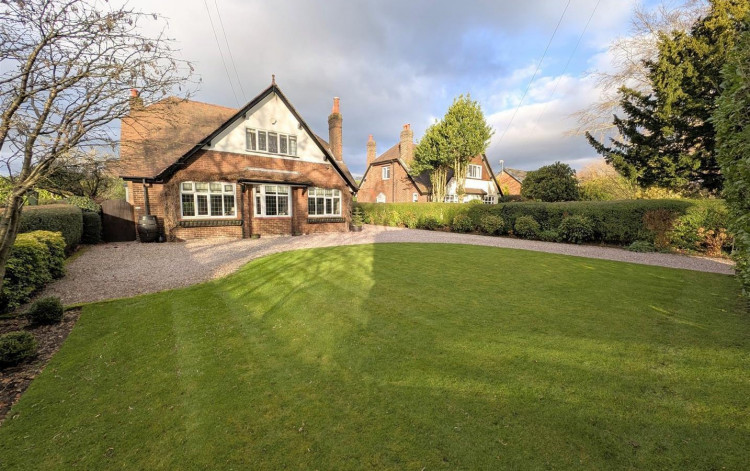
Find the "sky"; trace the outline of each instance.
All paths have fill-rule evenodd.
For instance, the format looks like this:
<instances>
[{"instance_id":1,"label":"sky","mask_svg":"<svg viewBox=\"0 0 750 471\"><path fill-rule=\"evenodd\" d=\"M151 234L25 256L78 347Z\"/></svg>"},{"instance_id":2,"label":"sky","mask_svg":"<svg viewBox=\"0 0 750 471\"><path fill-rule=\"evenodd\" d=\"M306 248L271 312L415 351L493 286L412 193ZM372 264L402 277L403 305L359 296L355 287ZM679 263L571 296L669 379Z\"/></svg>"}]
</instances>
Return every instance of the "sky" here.
<instances>
[{"instance_id":1,"label":"sky","mask_svg":"<svg viewBox=\"0 0 750 471\"><path fill-rule=\"evenodd\" d=\"M128 4L140 10L162 14L167 20L166 34L175 40L181 58L191 61L201 81L193 99L239 108L270 84L271 75L315 133L327 137L327 120L334 95L340 97L343 120L344 159L356 176L365 172L367 134L374 134L379 154L397 142L403 124L411 123L417 142L431 122L443 115L455 96L468 93L479 102L495 133L486 154L495 170L503 159L505 167L531 170L559 160L579 169L598 158L583 136L569 135L577 121L570 115L598 99L600 93L590 72L610 67L607 48L614 38L628 35L634 0L601 0L585 33L581 34L598 0L569 0L546 0L466 0L462 1L394 0L257 1L251 0L132 0ZM540 60L558 22L559 27L540 66ZM226 70L219 53L220 47L226 63Z\"/></svg>"}]
</instances>

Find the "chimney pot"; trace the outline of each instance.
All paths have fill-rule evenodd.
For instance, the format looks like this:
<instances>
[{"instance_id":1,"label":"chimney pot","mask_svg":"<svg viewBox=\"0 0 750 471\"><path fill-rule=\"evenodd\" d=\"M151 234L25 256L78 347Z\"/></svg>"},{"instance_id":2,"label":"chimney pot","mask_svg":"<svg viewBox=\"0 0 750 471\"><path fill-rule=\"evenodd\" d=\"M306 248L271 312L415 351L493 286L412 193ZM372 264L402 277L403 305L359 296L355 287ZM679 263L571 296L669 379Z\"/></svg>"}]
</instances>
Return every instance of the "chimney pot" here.
<instances>
[{"instance_id":1,"label":"chimney pot","mask_svg":"<svg viewBox=\"0 0 750 471\"><path fill-rule=\"evenodd\" d=\"M339 97L334 97L333 102L332 113L340 113L340 101Z\"/></svg>"},{"instance_id":2,"label":"chimney pot","mask_svg":"<svg viewBox=\"0 0 750 471\"><path fill-rule=\"evenodd\" d=\"M133 87L130 91L130 96L133 97L137 97L139 94L138 90L134 88Z\"/></svg>"}]
</instances>

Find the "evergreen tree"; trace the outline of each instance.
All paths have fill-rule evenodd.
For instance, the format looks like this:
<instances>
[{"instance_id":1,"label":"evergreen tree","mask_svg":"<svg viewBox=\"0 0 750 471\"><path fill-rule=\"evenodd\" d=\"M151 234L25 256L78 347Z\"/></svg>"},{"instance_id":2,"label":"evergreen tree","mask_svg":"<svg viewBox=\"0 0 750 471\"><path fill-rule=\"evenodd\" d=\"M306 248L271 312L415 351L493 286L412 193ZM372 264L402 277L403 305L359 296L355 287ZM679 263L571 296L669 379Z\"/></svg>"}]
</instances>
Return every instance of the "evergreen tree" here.
<instances>
[{"instance_id":1,"label":"evergreen tree","mask_svg":"<svg viewBox=\"0 0 750 471\"><path fill-rule=\"evenodd\" d=\"M526 198L548 202L569 201L577 200L579 195L578 184L575 171L567 164L556 162L555 164L544 166L535 171L528 172L522 184L521 195Z\"/></svg>"},{"instance_id":2,"label":"evergreen tree","mask_svg":"<svg viewBox=\"0 0 750 471\"><path fill-rule=\"evenodd\" d=\"M587 138L594 148L623 175L634 180L643 187L657 185L675 189L691 189L700 188L715 192L722 188L722 178L715 154L715 131L710 118L716 109L716 98L720 92L721 70L737 39L742 20L750 9L750 0L713 0L708 15L697 21L689 33L677 32L670 35L660 34L658 59L646 62L653 91L648 94L624 87L620 89L621 107L626 117L615 116L614 122L620 137L611 139L611 146L606 146L587 133Z\"/></svg>"}]
</instances>

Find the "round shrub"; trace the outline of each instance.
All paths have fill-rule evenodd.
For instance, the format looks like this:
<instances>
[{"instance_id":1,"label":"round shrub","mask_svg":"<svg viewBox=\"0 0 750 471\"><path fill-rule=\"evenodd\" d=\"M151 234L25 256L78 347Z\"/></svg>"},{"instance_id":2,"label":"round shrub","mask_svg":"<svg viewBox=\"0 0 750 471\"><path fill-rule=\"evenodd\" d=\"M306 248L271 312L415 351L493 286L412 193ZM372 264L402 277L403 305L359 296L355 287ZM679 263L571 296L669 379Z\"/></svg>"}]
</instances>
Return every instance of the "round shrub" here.
<instances>
[{"instance_id":1,"label":"round shrub","mask_svg":"<svg viewBox=\"0 0 750 471\"><path fill-rule=\"evenodd\" d=\"M420 220L418 224L418 228L429 230L435 230L442 226L436 218L432 217L425 217Z\"/></svg>"},{"instance_id":2,"label":"round shrub","mask_svg":"<svg viewBox=\"0 0 750 471\"><path fill-rule=\"evenodd\" d=\"M454 217L451 225L451 229L455 232L470 232L473 228L472 219L467 215L463 214L459 214Z\"/></svg>"},{"instance_id":3,"label":"round shrub","mask_svg":"<svg viewBox=\"0 0 750 471\"><path fill-rule=\"evenodd\" d=\"M557 230L543 230L545 231L541 231L538 235L538 238L543 241L550 242L558 242L560 239L559 234Z\"/></svg>"},{"instance_id":4,"label":"round shrub","mask_svg":"<svg viewBox=\"0 0 750 471\"><path fill-rule=\"evenodd\" d=\"M494 235L501 232L504 226L504 221L500 216L492 215L485 215L481 217L479 226L483 232L490 235Z\"/></svg>"},{"instance_id":5,"label":"round shrub","mask_svg":"<svg viewBox=\"0 0 750 471\"><path fill-rule=\"evenodd\" d=\"M0 367L15 365L32 357L36 354L38 346L35 338L30 332L22 331L16 331L0 335Z\"/></svg>"},{"instance_id":6,"label":"round shrub","mask_svg":"<svg viewBox=\"0 0 750 471\"><path fill-rule=\"evenodd\" d=\"M586 216L574 215L563 218L558 230L561 239L568 242L579 244L592 240L594 236L593 224Z\"/></svg>"},{"instance_id":7,"label":"round shrub","mask_svg":"<svg viewBox=\"0 0 750 471\"><path fill-rule=\"evenodd\" d=\"M514 227L514 233L519 237L527 239L532 239L537 238L540 231L540 226L538 222L531 216L521 216L516 219Z\"/></svg>"},{"instance_id":8,"label":"round shrub","mask_svg":"<svg viewBox=\"0 0 750 471\"><path fill-rule=\"evenodd\" d=\"M627 250L634 252L655 252L656 250L653 244L647 241L639 240L635 241L627 247Z\"/></svg>"},{"instance_id":9,"label":"round shrub","mask_svg":"<svg viewBox=\"0 0 750 471\"><path fill-rule=\"evenodd\" d=\"M63 306L59 298L55 297L45 297L34 302L25 315L31 324L55 324L62 321L64 312Z\"/></svg>"}]
</instances>

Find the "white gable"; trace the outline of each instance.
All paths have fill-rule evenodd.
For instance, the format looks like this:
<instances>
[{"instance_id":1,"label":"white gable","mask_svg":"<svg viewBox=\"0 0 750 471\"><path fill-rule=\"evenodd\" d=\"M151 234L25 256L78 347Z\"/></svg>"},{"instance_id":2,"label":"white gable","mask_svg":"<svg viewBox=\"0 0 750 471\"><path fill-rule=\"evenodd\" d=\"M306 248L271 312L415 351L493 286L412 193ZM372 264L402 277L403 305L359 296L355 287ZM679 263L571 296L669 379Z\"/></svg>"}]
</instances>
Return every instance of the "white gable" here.
<instances>
[{"instance_id":1,"label":"white gable","mask_svg":"<svg viewBox=\"0 0 750 471\"><path fill-rule=\"evenodd\" d=\"M215 138L212 147L206 149L243 154L248 154L266 156L270 158L282 158L300 160L319 163L326 163L325 155L320 149L315 141L315 137L308 134L301 124L279 96L275 93L271 93L259 103L248 111L244 120L240 118ZM282 156L256 151L246 151L246 132L247 128L257 130L268 131L297 137L297 157Z\"/></svg>"}]
</instances>

